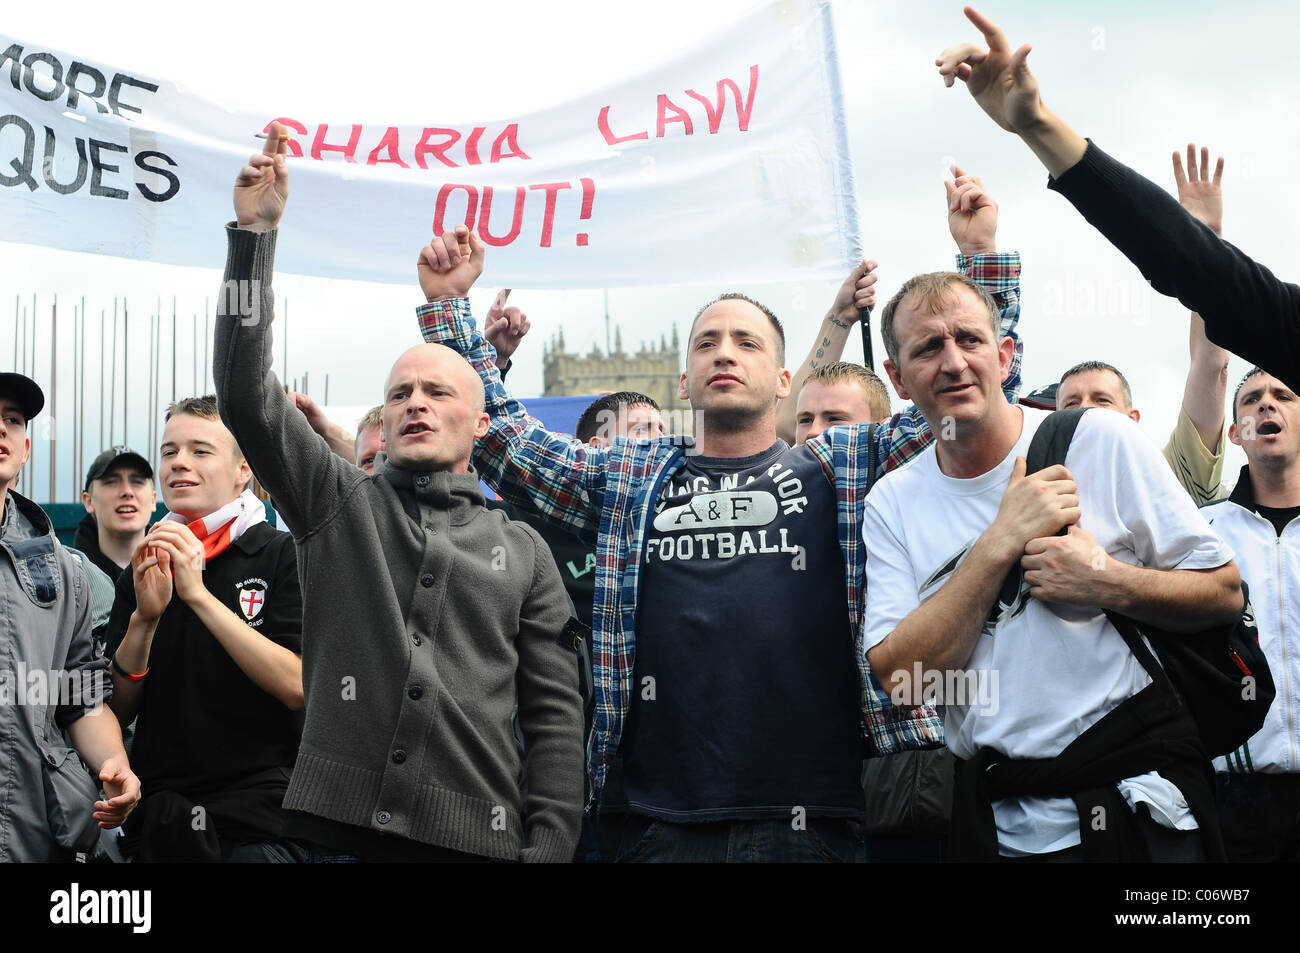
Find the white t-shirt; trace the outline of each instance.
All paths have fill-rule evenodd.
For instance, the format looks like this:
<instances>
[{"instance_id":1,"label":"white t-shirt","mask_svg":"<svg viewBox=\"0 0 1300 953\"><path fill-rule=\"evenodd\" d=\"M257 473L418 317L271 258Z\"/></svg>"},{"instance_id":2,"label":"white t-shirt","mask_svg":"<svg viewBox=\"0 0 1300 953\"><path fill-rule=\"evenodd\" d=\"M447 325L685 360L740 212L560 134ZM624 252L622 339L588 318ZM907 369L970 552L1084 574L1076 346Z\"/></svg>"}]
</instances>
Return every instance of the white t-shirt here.
<instances>
[{"instance_id":1,"label":"white t-shirt","mask_svg":"<svg viewBox=\"0 0 1300 953\"><path fill-rule=\"evenodd\" d=\"M1013 758L1051 758L1114 707L1149 684L1150 678L1101 610L1039 602L1022 590L1022 598L981 633L962 681L951 680L943 708L946 742L958 757L970 758L982 747L993 746ZM1034 432L1048 412L1020 407L1025 417L1021 437L1011 452L992 470L972 479L955 479L941 473L933 446L877 483L867 499L863 532L868 554L865 651L880 643L909 614L944 585L976 540L994 521L1017 457L1026 455ZM1206 569L1221 566L1233 558L1230 549L1209 527L1159 454L1126 415L1097 409L1082 416L1065 461L1077 484L1082 516L1079 523L1110 556L1129 564L1158 569ZM1011 856L1060 850L1079 843L1078 814L1070 799L1023 798L994 803L1000 853ZM1119 784L1130 806L1146 800L1154 818L1172 829L1194 829L1197 825L1177 787L1154 772Z\"/></svg>"}]
</instances>

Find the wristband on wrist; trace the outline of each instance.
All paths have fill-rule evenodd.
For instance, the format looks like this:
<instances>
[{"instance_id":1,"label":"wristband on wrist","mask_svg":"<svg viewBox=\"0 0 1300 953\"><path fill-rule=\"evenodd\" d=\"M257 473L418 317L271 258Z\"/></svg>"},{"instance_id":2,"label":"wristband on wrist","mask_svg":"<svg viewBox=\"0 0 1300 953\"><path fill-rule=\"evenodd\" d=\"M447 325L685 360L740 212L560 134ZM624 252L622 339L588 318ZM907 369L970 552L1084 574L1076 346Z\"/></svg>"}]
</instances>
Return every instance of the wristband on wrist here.
<instances>
[{"instance_id":1,"label":"wristband on wrist","mask_svg":"<svg viewBox=\"0 0 1300 953\"><path fill-rule=\"evenodd\" d=\"M149 672L149 667L139 674L133 674L122 668L116 659L115 652L110 658L111 665L116 672L126 679L133 681L140 681L144 679Z\"/></svg>"}]
</instances>

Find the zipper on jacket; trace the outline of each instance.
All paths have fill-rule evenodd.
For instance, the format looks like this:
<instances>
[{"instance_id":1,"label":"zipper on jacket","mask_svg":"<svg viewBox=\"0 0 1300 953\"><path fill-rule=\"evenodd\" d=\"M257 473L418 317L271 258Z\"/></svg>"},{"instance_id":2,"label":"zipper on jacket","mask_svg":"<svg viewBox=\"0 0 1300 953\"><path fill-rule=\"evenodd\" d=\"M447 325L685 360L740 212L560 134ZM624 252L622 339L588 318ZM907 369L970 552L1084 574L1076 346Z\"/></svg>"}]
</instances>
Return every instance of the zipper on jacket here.
<instances>
[{"instance_id":1,"label":"zipper on jacket","mask_svg":"<svg viewBox=\"0 0 1300 953\"><path fill-rule=\"evenodd\" d=\"M1283 597L1284 593L1284 582L1282 558L1282 536L1276 535L1276 555L1279 615L1279 622L1286 702L1286 723L1288 746L1290 754L1289 771L1295 771L1297 763L1294 726L1293 699L1290 683L1291 679L1287 647L1287 637ZM1289 528L1290 523L1283 531Z\"/></svg>"}]
</instances>

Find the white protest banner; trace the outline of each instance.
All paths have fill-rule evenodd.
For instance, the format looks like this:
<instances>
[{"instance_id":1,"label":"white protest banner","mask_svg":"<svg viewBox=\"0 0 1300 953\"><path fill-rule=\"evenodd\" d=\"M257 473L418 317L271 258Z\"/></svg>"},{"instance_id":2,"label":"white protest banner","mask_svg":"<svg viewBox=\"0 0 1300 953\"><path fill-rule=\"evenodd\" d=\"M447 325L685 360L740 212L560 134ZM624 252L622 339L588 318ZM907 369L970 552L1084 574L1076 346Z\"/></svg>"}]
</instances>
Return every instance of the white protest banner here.
<instances>
[{"instance_id":1,"label":"white protest banner","mask_svg":"<svg viewBox=\"0 0 1300 953\"><path fill-rule=\"evenodd\" d=\"M436 109L398 124L359 116L286 115L277 111L273 80L259 112L235 110L198 97L181 84L0 35L0 224L4 240L181 265L222 266L234 174L263 143L254 137L277 118L290 129L291 196L277 251L277 270L297 274L413 283L417 251L430 235L465 221L489 247L487 280L518 287L571 288L719 281L838 280L860 257L860 235L828 3L811 0L780 0L645 74L538 112L475 122L439 122Z\"/></svg>"}]
</instances>

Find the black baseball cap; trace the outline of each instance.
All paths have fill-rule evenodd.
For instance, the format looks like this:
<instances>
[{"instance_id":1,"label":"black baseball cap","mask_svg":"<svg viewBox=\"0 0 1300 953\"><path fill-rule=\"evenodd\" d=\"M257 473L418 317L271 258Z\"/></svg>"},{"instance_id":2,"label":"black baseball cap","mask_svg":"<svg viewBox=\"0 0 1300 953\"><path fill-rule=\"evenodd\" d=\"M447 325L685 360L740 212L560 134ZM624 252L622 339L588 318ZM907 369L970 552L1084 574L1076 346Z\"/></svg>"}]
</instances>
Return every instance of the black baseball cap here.
<instances>
[{"instance_id":1,"label":"black baseball cap","mask_svg":"<svg viewBox=\"0 0 1300 953\"><path fill-rule=\"evenodd\" d=\"M1020 398L1018 402L1022 405L1034 408L1052 411L1057 409L1057 399L1058 383L1052 383L1041 387Z\"/></svg>"},{"instance_id":2,"label":"black baseball cap","mask_svg":"<svg viewBox=\"0 0 1300 953\"><path fill-rule=\"evenodd\" d=\"M87 472L84 489L88 492L91 481L101 478L110 470L120 462L125 462L133 465L147 476L150 480L154 480L154 471L146 458L127 447L118 445L103 451L95 458Z\"/></svg>"},{"instance_id":3,"label":"black baseball cap","mask_svg":"<svg viewBox=\"0 0 1300 953\"><path fill-rule=\"evenodd\" d=\"M28 424L43 409L45 402L44 394L35 381L21 374L10 372L0 373L0 396L6 396L16 401Z\"/></svg>"}]
</instances>

